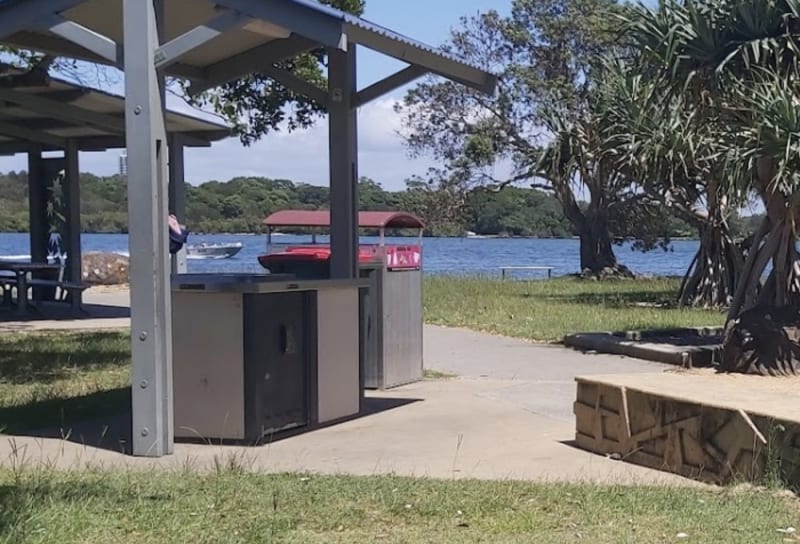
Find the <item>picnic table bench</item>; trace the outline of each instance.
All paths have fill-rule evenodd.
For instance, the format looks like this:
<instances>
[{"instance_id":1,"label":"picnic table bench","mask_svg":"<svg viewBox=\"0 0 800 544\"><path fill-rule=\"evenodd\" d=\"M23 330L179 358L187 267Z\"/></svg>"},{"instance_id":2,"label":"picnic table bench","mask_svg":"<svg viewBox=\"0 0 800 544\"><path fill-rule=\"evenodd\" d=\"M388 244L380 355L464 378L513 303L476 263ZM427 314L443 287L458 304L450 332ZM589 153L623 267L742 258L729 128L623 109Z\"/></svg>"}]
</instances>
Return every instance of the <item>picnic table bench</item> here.
<instances>
[{"instance_id":1,"label":"picnic table bench","mask_svg":"<svg viewBox=\"0 0 800 544\"><path fill-rule=\"evenodd\" d=\"M523 266L506 266L500 267L501 271L501 275L502 279L506 279L507 271L516 270L546 270L548 278L552 278L552 271L556 267L548 266Z\"/></svg>"},{"instance_id":2,"label":"picnic table bench","mask_svg":"<svg viewBox=\"0 0 800 544\"><path fill-rule=\"evenodd\" d=\"M51 287L56 291L54 300L58 302L68 302L76 309L80 310L80 297L76 296L83 292L88 286L82 284L61 279L62 265L38 262L10 261L0 261L0 272L8 273L0 276L0 287L3 291L3 303L12 304L12 291L17 290L17 311L21 314L27 313L29 307L28 290L33 287ZM38 272L58 273L59 279L28 278L28 276Z\"/></svg>"},{"instance_id":3,"label":"picnic table bench","mask_svg":"<svg viewBox=\"0 0 800 544\"><path fill-rule=\"evenodd\" d=\"M71 304L74 309L81 310L80 297L76 296L80 294L89 287L83 284L62 280L31 279L26 282L29 287L51 287L56 289L55 302L67 302Z\"/></svg>"}]
</instances>

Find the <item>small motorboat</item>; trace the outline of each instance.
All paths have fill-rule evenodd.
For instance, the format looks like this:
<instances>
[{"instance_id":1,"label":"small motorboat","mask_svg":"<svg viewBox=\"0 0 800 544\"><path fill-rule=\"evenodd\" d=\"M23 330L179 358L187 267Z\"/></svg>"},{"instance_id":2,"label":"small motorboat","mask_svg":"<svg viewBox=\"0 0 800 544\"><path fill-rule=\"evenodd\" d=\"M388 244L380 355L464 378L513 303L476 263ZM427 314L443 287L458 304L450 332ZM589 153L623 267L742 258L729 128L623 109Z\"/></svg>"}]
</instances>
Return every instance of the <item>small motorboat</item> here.
<instances>
[{"instance_id":1,"label":"small motorboat","mask_svg":"<svg viewBox=\"0 0 800 544\"><path fill-rule=\"evenodd\" d=\"M225 259L233 257L241 251L243 247L242 242L222 243L215 243L213 244L202 242L200 244L187 246L187 259Z\"/></svg>"}]
</instances>

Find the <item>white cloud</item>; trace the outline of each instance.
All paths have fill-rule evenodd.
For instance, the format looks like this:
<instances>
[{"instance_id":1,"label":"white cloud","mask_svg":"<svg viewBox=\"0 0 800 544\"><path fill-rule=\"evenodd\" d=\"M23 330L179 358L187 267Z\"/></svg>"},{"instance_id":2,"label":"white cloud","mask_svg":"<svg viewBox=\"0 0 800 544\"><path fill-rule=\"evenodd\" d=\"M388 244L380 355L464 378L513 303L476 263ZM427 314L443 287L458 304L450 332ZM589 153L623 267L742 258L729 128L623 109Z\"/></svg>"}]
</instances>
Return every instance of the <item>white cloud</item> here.
<instances>
[{"instance_id":1,"label":"white cloud","mask_svg":"<svg viewBox=\"0 0 800 544\"><path fill-rule=\"evenodd\" d=\"M313 128L292 133L282 132L272 133L248 148L233 138L215 144L210 148L190 149L186 151L186 178L189 183L196 184L213 179L224 181L236 176L259 176L288 179L320 185L328 185L328 150L327 119L322 119ZM423 175L433 163L428 160L410 160L399 133L402 118L393 110L395 98L384 98L373 102L360 109L358 114L359 130L359 174L381 182L387 189L402 189L403 181L415 174ZM80 170L101 175L111 175L118 171L119 150L100 153L82 153ZM14 157L0 157L0 171L27 169L27 160L22 154ZM175 97L168 101L171 109L197 115L196 111Z\"/></svg>"}]
</instances>

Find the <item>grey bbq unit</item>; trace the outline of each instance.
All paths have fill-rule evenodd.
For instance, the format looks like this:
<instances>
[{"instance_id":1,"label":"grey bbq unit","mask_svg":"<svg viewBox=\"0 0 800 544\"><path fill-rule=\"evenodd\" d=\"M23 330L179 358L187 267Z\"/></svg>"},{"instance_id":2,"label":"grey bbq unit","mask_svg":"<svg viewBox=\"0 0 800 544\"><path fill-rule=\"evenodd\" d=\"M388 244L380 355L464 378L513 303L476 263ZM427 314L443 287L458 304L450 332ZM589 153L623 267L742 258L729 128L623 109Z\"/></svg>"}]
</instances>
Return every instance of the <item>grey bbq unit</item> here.
<instances>
[{"instance_id":1,"label":"grey bbq unit","mask_svg":"<svg viewBox=\"0 0 800 544\"><path fill-rule=\"evenodd\" d=\"M358 215L358 228L378 230L380 240L377 245L364 244L359 247L359 276L370 285L362 294L364 309L362 315L365 338L364 387L371 389L388 389L420 380L423 374L423 311L421 234L424 225L420 219L409 213L393 211L361 211ZM280 248L259 258L262 265L273 273L290 274L304 278L331 278L329 261L325 257L328 246L313 244L304 246L291 246ZM279 227L307 227L326 230L330 223L329 211L284 210L272 214L264 220L270 234L268 245L278 247L271 235L272 230ZM416 243L393 245L385 243L386 230L417 230L418 238Z\"/></svg>"},{"instance_id":2,"label":"grey bbq unit","mask_svg":"<svg viewBox=\"0 0 800 544\"><path fill-rule=\"evenodd\" d=\"M370 288L363 295L366 342L366 349L364 369L364 386L369 389L386 389L418 381L423 377L423 327L422 270L389 270L384 266L361 265L360 276L369 282Z\"/></svg>"},{"instance_id":3,"label":"grey bbq unit","mask_svg":"<svg viewBox=\"0 0 800 544\"><path fill-rule=\"evenodd\" d=\"M269 440L274 435L287 431L313 427L358 415L362 406L361 345L359 325L361 309L360 284L358 280L300 281L277 275L202 275L187 274L173 276L173 362L175 437L195 439L223 439L255 443Z\"/></svg>"}]
</instances>

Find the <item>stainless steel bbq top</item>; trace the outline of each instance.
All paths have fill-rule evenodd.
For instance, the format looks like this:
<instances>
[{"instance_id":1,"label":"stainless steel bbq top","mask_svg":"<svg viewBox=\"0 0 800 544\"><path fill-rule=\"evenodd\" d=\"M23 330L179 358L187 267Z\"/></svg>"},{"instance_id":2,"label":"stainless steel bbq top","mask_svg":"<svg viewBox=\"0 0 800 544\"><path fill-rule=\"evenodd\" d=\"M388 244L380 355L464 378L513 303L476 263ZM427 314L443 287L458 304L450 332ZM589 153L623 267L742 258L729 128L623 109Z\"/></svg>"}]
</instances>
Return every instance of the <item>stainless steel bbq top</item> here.
<instances>
[{"instance_id":1,"label":"stainless steel bbq top","mask_svg":"<svg viewBox=\"0 0 800 544\"><path fill-rule=\"evenodd\" d=\"M298 279L294 276L289 274L262 274L229 273L225 274L180 274L172 276L172 291L227 293L262 293L296 291L315 291L346 287L368 287L368 281L357 279L334 280L326 279Z\"/></svg>"}]
</instances>

